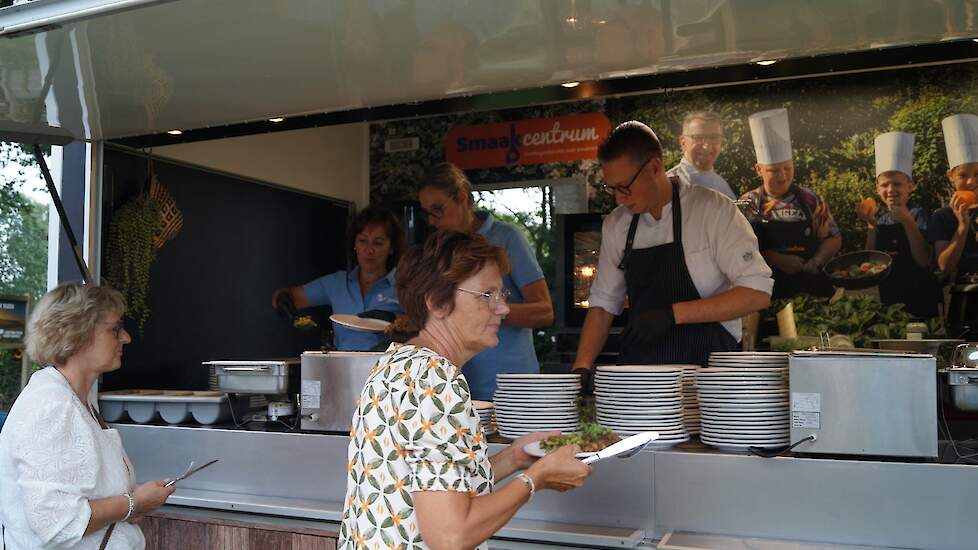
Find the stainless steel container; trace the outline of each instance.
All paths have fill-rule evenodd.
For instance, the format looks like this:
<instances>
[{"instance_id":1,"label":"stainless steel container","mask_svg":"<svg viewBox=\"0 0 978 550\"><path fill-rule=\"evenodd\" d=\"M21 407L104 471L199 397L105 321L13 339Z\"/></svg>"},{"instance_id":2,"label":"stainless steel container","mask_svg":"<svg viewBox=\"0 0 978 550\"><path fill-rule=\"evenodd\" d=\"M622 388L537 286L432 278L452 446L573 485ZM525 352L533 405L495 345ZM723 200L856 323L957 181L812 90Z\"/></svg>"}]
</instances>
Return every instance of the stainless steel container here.
<instances>
[{"instance_id":1,"label":"stainless steel container","mask_svg":"<svg viewBox=\"0 0 978 550\"><path fill-rule=\"evenodd\" d=\"M300 361L296 359L279 360L233 361L211 361L202 363L207 367L212 367L217 381L218 390L229 393L264 394L290 394L290 380L295 379Z\"/></svg>"},{"instance_id":2,"label":"stainless steel container","mask_svg":"<svg viewBox=\"0 0 978 550\"><path fill-rule=\"evenodd\" d=\"M913 354L842 352L797 352L790 355L789 372L791 403L791 441L796 442L815 434L817 440L799 445L795 452L813 454L912 457L937 457L937 395L934 356Z\"/></svg>"},{"instance_id":3,"label":"stainless steel container","mask_svg":"<svg viewBox=\"0 0 978 550\"><path fill-rule=\"evenodd\" d=\"M352 426L352 417L356 406L356 402L371 371L384 352L329 352L309 351L301 355L301 426L302 430L331 431L348 433Z\"/></svg>"}]
</instances>

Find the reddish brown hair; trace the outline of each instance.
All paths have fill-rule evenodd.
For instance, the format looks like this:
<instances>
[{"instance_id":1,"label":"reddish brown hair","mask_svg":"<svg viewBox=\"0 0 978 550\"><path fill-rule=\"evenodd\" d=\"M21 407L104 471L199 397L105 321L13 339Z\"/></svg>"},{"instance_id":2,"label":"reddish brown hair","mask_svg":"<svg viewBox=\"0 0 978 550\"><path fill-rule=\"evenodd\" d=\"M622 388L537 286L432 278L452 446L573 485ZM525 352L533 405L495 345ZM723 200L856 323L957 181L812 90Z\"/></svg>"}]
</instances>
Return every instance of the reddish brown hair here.
<instances>
[{"instance_id":1,"label":"reddish brown hair","mask_svg":"<svg viewBox=\"0 0 978 550\"><path fill-rule=\"evenodd\" d=\"M429 317L428 299L435 308L447 307L450 312L453 308L456 290L461 282L473 276L490 263L496 264L501 273L508 273L510 269L508 257L503 248L492 244L484 236L453 231L438 231L427 238L424 243L408 250L397 265L396 286L400 304L405 313L407 324L403 329L417 331L424 327Z\"/></svg>"}]
</instances>

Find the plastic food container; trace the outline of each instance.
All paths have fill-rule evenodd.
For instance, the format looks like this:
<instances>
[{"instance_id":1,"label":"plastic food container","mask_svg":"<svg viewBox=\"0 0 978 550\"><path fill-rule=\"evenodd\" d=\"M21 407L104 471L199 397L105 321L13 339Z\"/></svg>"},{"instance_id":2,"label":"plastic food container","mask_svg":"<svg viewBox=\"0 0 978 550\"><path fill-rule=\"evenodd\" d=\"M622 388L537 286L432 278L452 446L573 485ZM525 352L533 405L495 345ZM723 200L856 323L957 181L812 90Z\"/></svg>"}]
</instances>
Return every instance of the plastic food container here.
<instances>
[{"instance_id":1,"label":"plastic food container","mask_svg":"<svg viewBox=\"0 0 978 550\"><path fill-rule=\"evenodd\" d=\"M139 423L148 423L162 420L170 424L181 424L193 421L200 424L211 424L228 421L232 418L229 401L223 393L211 391L159 391L151 392L136 390L123 390L114 392L104 392L99 395L99 405L103 418L108 422L122 421L126 415L133 421Z\"/></svg>"}]
</instances>

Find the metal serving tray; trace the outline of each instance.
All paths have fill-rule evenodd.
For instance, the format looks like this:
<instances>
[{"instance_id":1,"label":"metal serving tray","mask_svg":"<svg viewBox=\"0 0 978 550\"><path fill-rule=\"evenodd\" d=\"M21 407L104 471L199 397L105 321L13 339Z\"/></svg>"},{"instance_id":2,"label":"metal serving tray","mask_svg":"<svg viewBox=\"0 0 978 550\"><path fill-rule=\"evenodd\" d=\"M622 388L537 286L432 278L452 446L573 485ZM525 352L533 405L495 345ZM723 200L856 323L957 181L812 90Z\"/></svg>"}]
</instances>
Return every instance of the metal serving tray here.
<instances>
[{"instance_id":1,"label":"metal serving tray","mask_svg":"<svg viewBox=\"0 0 978 550\"><path fill-rule=\"evenodd\" d=\"M217 380L218 391L232 393L271 394L284 394L289 393L289 384L298 371L299 359L285 359L281 360L234 361L210 361L202 363L206 367L213 367L214 374Z\"/></svg>"}]
</instances>

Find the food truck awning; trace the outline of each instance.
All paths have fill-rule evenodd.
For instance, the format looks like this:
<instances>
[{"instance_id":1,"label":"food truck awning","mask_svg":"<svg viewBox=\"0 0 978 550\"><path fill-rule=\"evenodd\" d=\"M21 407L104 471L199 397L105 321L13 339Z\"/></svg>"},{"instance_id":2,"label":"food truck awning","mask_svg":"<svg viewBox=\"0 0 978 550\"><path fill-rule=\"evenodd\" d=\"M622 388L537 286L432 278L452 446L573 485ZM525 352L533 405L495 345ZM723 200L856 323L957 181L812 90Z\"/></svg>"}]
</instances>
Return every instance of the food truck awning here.
<instances>
[{"instance_id":1,"label":"food truck awning","mask_svg":"<svg viewBox=\"0 0 978 550\"><path fill-rule=\"evenodd\" d=\"M82 140L115 139L306 115L485 96L490 93L551 87L559 93L561 83L586 82L576 91L535 97L537 102L596 96L586 83L772 60L952 40L971 43L968 29L950 35L941 13L929 27L912 10L934 9L929 1L901 2L902 11L836 3L838 7L809 9L777 0L723 0L702 2L590 0L461 2L451 0L37 0L0 9L0 120L60 126ZM479 102L467 102L464 108L479 108ZM491 101L481 108L499 108Z\"/></svg>"}]
</instances>

